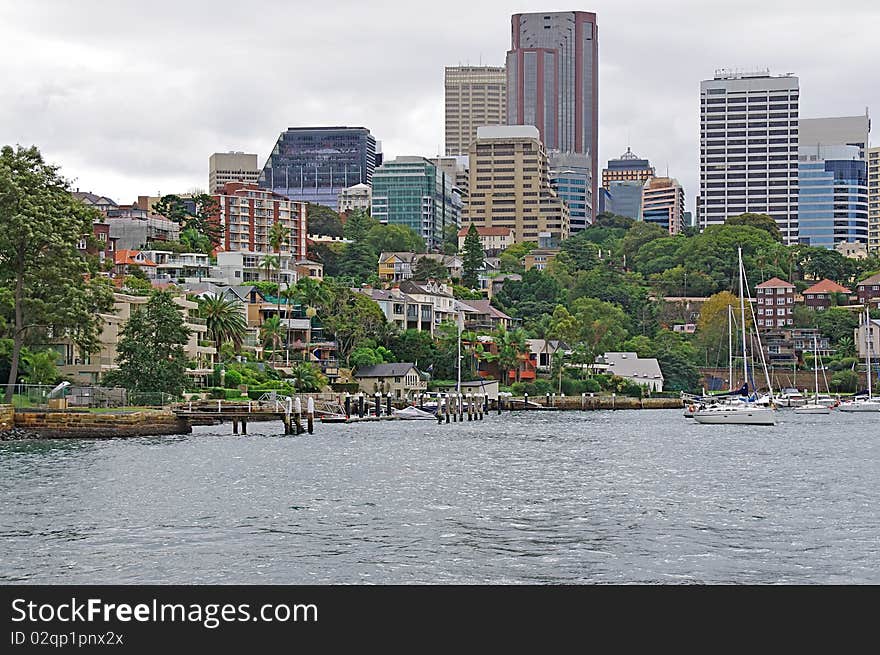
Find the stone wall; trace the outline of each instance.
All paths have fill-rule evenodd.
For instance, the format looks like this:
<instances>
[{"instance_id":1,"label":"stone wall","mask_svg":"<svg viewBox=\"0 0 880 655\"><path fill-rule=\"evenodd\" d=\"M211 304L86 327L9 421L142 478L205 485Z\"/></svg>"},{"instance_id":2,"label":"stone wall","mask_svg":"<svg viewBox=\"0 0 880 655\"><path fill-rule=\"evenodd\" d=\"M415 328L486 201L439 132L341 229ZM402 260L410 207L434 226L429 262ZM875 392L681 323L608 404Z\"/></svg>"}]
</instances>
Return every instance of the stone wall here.
<instances>
[{"instance_id":1,"label":"stone wall","mask_svg":"<svg viewBox=\"0 0 880 655\"><path fill-rule=\"evenodd\" d=\"M564 410L650 409L674 409L683 407L683 401L679 398L645 398L641 399L624 396L613 397L609 395L600 395L590 396L585 397L577 396L571 396L551 398L549 406ZM530 403L534 402L544 407L547 403L546 396L529 397ZM515 407L522 408L522 398L514 399ZM502 398L502 407L507 409L510 398Z\"/></svg>"},{"instance_id":2,"label":"stone wall","mask_svg":"<svg viewBox=\"0 0 880 655\"><path fill-rule=\"evenodd\" d=\"M0 405L0 432L4 432L10 430L14 427L14 409L12 405Z\"/></svg>"},{"instance_id":3,"label":"stone wall","mask_svg":"<svg viewBox=\"0 0 880 655\"><path fill-rule=\"evenodd\" d=\"M191 429L186 421L180 420L170 411L158 410L95 412L63 410L42 410L28 409L16 411L14 417L15 427L43 438L107 438L164 435L190 433Z\"/></svg>"}]
</instances>

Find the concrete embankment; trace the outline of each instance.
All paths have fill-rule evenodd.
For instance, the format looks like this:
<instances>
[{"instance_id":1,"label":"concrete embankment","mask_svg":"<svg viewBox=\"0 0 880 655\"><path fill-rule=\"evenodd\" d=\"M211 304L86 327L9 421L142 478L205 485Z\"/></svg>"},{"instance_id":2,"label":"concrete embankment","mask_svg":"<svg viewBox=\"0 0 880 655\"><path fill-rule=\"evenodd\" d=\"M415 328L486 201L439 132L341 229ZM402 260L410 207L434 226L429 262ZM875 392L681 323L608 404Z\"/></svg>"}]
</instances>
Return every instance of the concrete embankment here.
<instances>
[{"instance_id":1,"label":"concrete embankment","mask_svg":"<svg viewBox=\"0 0 880 655\"><path fill-rule=\"evenodd\" d=\"M582 410L586 411L595 410L665 409L678 409L683 407L683 401L679 398L636 398L621 396L613 396L600 395L591 397L571 396L544 397L529 397L530 407L524 407L522 398L502 398L502 408L525 409L533 409ZM531 406L536 403L539 407Z\"/></svg>"},{"instance_id":2,"label":"concrete embankment","mask_svg":"<svg viewBox=\"0 0 880 655\"><path fill-rule=\"evenodd\" d=\"M52 439L75 438L108 438L165 435L187 433L192 431L187 422L178 418L174 413L166 410L115 410L104 412L91 412L83 410L21 409L13 410L10 406L0 406L0 439L25 439L29 438Z\"/></svg>"}]
</instances>

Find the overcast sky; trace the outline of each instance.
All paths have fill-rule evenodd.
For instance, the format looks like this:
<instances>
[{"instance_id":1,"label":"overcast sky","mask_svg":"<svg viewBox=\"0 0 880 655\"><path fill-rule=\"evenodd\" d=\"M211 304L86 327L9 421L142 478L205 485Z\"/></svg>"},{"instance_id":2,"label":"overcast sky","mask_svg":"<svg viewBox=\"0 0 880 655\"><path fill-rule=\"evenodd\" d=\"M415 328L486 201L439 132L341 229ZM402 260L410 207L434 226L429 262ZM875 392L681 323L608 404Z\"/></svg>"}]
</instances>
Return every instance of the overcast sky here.
<instances>
[{"instance_id":1,"label":"overcast sky","mask_svg":"<svg viewBox=\"0 0 880 655\"><path fill-rule=\"evenodd\" d=\"M689 210L698 189L699 81L712 77L715 68L770 68L773 73L793 72L800 77L802 117L864 114L866 105L880 112L880 75L876 66L880 3L876 0L825 1L721 0L593 0L587 4L447 0L442 2L324 0L320 2L262 0L258 3L173 1L5 0L0 5L0 144L35 144L78 186L129 203L139 194L172 193L207 187L208 156L215 151L239 150L258 153L261 166L279 133L288 126L337 125L367 126L382 144L385 155L435 155L443 149L443 68L460 63L502 65L510 42L510 15L516 12L578 10L597 12L600 56L600 164L622 153L627 147L684 183Z\"/></svg>"}]
</instances>

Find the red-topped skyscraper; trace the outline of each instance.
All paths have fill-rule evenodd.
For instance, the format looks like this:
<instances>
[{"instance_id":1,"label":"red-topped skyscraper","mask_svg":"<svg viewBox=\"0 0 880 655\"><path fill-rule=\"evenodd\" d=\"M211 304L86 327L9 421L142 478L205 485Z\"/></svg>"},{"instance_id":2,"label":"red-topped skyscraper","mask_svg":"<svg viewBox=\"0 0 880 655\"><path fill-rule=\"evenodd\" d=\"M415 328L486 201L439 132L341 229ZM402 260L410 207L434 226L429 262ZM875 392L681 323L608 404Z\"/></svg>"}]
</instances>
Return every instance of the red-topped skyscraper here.
<instances>
[{"instance_id":1,"label":"red-topped skyscraper","mask_svg":"<svg viewBox=\"0 0 880 655\"><path fill-rule=\"evenodd\" d=\"M506 57L508 118L509 125L535 125L547 150L588 154L592 162L593 198L597 198L598 140L598 31L595 13L577 11L513 14L512 19L512 43Z\"/></svg>"}]
</instances>

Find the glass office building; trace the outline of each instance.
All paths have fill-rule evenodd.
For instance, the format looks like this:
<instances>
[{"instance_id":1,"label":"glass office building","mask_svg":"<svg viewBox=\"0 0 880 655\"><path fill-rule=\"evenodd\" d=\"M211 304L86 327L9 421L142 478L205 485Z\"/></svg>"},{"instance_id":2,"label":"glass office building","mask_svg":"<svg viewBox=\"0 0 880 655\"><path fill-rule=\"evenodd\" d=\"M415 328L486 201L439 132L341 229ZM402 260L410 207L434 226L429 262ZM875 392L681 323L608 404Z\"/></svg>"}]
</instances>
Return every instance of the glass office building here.
<instances>
[{"instance_id":1,"label":"glass office building","mask_svg":"<svg viewBox=\"0 0 880 655\"><path fill-rule=\"evenodd\" d=\"M461 210L461 198L454 179L427 159L420 157L398 157L382 164L374 173L371 212L372 216L384 224L407 226L423 238L429 251L442 249L444 230L449 225L460 226Z\"/></svg>"},{"instance_id":2,"label":"glass office building","mask_svg":"<svg viewBox=\"0 0 880 655\"><path fill-rule=\"evenodd\" d=\"M642 195L643 191L643 181L611 181L608 187L604 210L615 215L630 217L636 220L641 220Z\"/></svg>"},{"instance_id":3,"label":"glass office building","mask_svg":"<svg viewBox=\"0 0 880 655\"><path fill-rule=\"evenodd\" d=\"M590 156L554 151L549 154L550 178L550 185L567 204L570 212L570 232L575 233L588 227L593 221L592 181Z\"/></svg>"},{"instance_id":4,"label":"glass office building","mask_svg":"<svg viewBox=\"0 0 880 655\"><path fill-rule=\"evenodd\" d=\"M799 149L798 183L799 187L798 206L799 240L801 244L832 249L839 242L851 242L868 243L868 208L867 163L861 158L858 146L813 146Z\"/></svg>"},{"instance_id":5,"label":"glass office building","mask_svg":"<svg viewBox=\"0 0 880 655\"><path fill-rule=\"evenodd\" d=\"M336 210L339 191L357 184L371 184L373 172L376 166L376 141L368 129L361 127L305 127L301 128L289 128L280 135L259 176L258 185L290 199L324 205Z\"/></svg>"}]
</instances>

